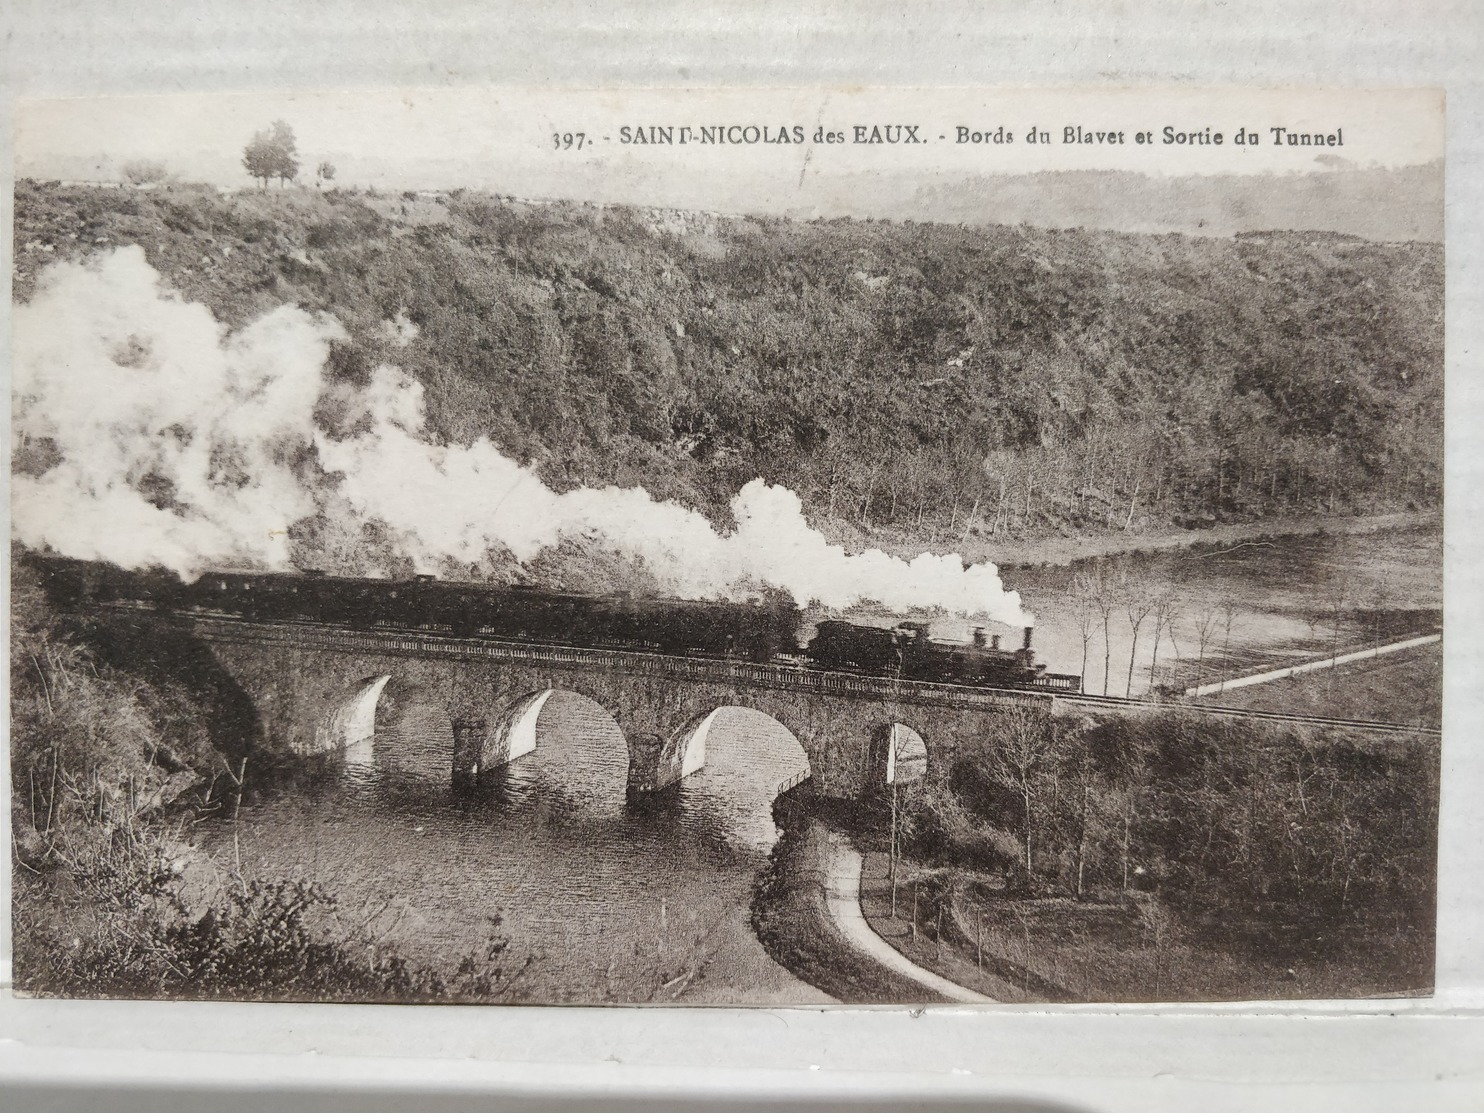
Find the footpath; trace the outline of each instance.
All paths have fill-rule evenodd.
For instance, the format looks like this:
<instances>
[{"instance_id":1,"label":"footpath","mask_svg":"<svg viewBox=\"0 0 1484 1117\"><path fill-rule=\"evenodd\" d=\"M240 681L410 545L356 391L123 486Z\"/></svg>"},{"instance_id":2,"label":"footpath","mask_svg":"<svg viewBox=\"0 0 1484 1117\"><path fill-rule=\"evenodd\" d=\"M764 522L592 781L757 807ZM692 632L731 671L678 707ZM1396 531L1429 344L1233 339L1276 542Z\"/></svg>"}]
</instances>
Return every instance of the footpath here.
<instances>
[{"instance_id":1,"label":"footpath","mask_svg":"<svg viewBox=\"0 0 1484 1117\"><path fill-rule=\"evenodd\" d=\"M860 888L863 858L843 836L832 832L825 866L824 883L828 910L833 921L852 946L886 967L952 1001L963 1003L994 1003L992 998L955 983L912 962L894 949L871 929L861 909Z\"/></svg>"},{"instance_id":2,"label":"footpath","mask_svg":"<svg viewBox=\"0 0 1484 1117\"><path fill-rule=\"evenodd\" d=\"M1374 647L1228 680L1224 680L1185 689L1184 694L1191 697L1200 697L1325 669L1439 642L1443 639L1440 632L1404 640L1378 647Z\"/></svg>"}]
</instances>

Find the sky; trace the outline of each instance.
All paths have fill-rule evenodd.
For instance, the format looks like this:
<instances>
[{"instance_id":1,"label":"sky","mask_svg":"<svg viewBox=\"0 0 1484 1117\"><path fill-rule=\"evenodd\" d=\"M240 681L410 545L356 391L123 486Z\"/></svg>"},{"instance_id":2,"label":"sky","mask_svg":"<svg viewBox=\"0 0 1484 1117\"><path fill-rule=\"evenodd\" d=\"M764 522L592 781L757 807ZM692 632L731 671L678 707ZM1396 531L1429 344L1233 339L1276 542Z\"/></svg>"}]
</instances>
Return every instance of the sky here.
<instances>
[{"instance_id":1,"label":"sky","mask_svg":"<svg viewBox=\"0 0 1484 1117\"><path fill-rule=\"evenodd\" d=\"M339 92L188 94L22 101L16 117L15 166L17 177L114 180L130 159L158 159L182 180L249 186L240 151L253 134L279 118L294 126L306 179L321 159L334 163L340 184L394 189L474 187L525 197L562 198L732 212L1080 223L1225 232L1286 225L1306 206L1308 225L1383 237L1441 238L1442 97L1430 90L1072 89L966 89L536 90L486 87ZM1085 191L1102 192L1104 183L1129 196L1089 207ZM1277 143L1275 129L1321 139L1315 144ZM1419 190L1413 180L1428 166L1437 185Z\"/></svg>"}]
</instances>

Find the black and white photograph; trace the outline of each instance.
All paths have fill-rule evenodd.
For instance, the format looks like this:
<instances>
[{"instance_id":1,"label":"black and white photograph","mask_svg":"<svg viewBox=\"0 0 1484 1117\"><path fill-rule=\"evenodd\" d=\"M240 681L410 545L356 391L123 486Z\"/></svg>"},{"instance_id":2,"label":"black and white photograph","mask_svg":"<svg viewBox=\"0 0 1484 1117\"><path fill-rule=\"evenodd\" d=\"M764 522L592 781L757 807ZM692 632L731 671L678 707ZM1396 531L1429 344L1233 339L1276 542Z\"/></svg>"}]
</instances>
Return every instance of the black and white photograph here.
<instances>
[{"instance_id":1,"label":"black and white photograph","mask_svg":"<svg viewBox=\"0 0 1484 1117\"><path fill-rule=\"evenodd\" d=\"M1443 709L1444 105L1435 89L533 90L498 88L123 96L21 101L14 118L9 748L14 988L23 997L507 1005L966 1006L1427 998L1434 992Z\"/></svg>"}]
</instances>

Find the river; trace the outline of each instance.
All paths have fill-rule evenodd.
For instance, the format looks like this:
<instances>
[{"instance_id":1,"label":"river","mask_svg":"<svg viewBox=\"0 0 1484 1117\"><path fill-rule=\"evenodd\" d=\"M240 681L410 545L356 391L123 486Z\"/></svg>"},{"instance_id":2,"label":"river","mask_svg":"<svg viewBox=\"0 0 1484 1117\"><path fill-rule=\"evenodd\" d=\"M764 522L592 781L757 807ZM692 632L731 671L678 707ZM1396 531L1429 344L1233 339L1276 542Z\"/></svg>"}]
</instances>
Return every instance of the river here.
<instances>
[{"instance_id":1,"label":"river","mask_svg":"<svg viewBox=\"0 0 1484 1117\"><path fill-rule=\"evenodd\" d=\"M311 878L328 886L351 923L374 913L375 936L413 961L448 971L487 942L492 931L508 939L507 962L533 958L511 999L550 1003L644 1002L800 1004L829 1000L773 962L753 935L749 921L753 887L777 837L770 803L780 782L799 771L802 752L789 734L763 714L737 708L723 711L708 734L708 766L669 791L632 803L626 797L628 750L607 712L583 697L558 691L547 703L537 723L538 748L469 792L450 787L452 733L445 714L413 692L384 695L374 737L286 777L258 783L241 808L237 824L245 872L262 878ZM205 834L219 856L234 857L229 824L222 822Z\"/></svg>"},{"instance_id":2,"label":"river","mask_svg":"<svg viewBox=\"0 0 1484 1117\"><path fill-rule=\"evenodd\" d=\"M1137 697L1149 694L1152 684L1173 690L1267 668L1286 666L1388 639L1434 631L1441 622L1443 541L1440 528L1300 535L1240 543L1218 543L1079 561L1068 565L1018 565L1001 569L1005 586L1017 590L1036 619L1035 649L1050 671L1083 675L1089 693ZM1102 574L1112 606L1105 640L1101 609L1079 599L1075 579ZM1147 603L1163 595L1169 598L1155 648L1156 611L1148 607L1135 639L1126 601ZM934 622L933 635L966 640L969 629L961 621ZM1020 633L996 626L1009 645ZM1083 659L1083 617L1088 637Z\"/></svg>"}]
</instances>

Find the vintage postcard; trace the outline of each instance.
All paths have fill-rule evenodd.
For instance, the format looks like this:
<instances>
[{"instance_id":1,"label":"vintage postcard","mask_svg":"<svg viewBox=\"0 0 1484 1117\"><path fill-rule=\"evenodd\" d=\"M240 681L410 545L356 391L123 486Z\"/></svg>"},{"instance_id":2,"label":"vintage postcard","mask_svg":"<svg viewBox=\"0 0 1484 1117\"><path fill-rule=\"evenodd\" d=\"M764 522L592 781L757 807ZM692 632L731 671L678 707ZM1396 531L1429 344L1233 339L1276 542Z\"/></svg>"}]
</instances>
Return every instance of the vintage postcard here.
<instances>
[{"instance_id":1,"label":"vintage postcard","mask_svg":"<svg viewBox=\"0 0 1484 1117\"><path fill-rule=\"evenodd\" d=\"M15 988L32 996L464 1003L770 1005L1298 1000L1426 996L1433 990L1443 656L1443 100L1430 89L527 90L492 88L28 100L17 107L14 164L11 795Z\"/></svg>"}]
</instances>

